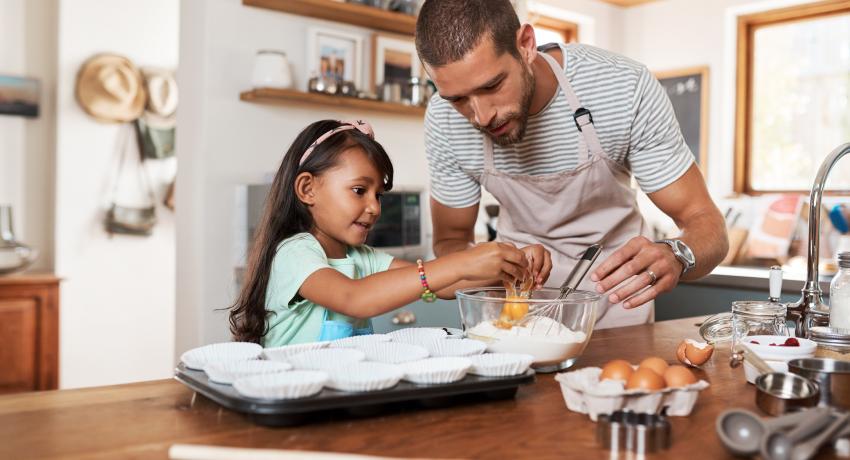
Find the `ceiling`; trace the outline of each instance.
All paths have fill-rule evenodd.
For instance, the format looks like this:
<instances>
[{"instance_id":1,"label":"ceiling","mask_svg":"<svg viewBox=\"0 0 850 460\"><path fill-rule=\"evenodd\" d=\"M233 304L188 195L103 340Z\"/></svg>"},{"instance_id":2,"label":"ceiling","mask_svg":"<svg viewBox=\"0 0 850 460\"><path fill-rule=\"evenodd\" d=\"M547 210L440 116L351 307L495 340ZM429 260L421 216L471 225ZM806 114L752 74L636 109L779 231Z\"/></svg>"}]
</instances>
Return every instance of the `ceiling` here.
<instances>
[{"instance_id":1,"label":"ceiling","mask_svg":"<svg viewBox=\"0 0 850 460\"><path fill-rule=\"evenodd\" d=\"M601 1L618 6L625 7L630 7L652 2L658 0L599 0Z\"/></svg>"}]
</instances>

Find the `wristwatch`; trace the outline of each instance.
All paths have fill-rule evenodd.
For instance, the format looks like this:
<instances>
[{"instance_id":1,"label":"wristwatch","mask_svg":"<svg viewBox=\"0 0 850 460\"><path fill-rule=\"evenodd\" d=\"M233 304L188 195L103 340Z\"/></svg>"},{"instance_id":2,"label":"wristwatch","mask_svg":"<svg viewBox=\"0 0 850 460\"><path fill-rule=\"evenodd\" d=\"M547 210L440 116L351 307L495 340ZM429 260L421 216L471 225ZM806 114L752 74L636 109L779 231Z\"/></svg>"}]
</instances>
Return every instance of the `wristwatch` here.
<instances>
[{"instance_id":1,"label":"wristwatch","mask_svg":"<svg viewBox=\"0 0 850 460\"><path fill-rule=\"evenodd\" d=\"M675 257L682 263L684 268L680 276L684 274L695 267L695 257L691 249L682 241L678 239L662 239L655 242L666 244L671 248Z\"/></svg>"}]
</instances>

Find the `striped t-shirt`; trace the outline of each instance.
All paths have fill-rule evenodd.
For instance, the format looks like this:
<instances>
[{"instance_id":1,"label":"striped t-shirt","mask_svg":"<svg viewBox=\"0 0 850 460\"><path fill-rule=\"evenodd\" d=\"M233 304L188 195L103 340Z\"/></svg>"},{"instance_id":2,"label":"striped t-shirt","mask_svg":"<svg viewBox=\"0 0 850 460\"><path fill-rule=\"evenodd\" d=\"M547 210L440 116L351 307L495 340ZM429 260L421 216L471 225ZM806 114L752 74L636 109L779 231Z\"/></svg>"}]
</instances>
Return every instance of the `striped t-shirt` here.
<instances>
[{"instance_id":1,"label":"striped t-shirt","mask_svg":"<svg viewBox=\"0 0 850 460\"><path fill-rule=\"evenodd\" d=\"M583 107L591 111L596 131L603 149L609 157L630 170L643 190L648 193L662 189L682 176L692 164L694 157L685 143L668 97L662 87L645 66L622 56L594 47L578 44L561 45L565 63L565 73ZM444 99L436 93L428 106L425 123L425 143L430 172L432 197L446 206L457 208L472 206L480 200L480 177L483 170L483 133L478 131ZM577 108L570 108L561 87L543 110L529 117L526 133L521 141L509 146L494 145L495 169L508 174L545 175L573 169L578 165L579 132L574 123L571 113Z\"/></svg>"}]
</instances>

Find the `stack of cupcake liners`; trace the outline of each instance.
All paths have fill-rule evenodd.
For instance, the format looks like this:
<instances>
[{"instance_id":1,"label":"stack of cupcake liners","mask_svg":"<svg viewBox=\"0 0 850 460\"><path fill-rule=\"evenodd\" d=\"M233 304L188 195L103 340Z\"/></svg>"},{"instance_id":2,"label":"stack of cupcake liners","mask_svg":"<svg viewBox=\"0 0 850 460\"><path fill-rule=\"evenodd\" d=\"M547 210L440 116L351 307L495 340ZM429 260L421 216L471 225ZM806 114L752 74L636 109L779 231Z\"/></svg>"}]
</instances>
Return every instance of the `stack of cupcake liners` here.
<instances>
[{"instance_id":1,"label":"stack of cupcake liners","mask_svg":"<svg viewBox=\"0 0 850 460\"><path fill-rule=\"evenodd\" d=\"M238 342L228 342L224 343L217 343L195 348L185 352L181 357L181 361L185 364L187 368L195 370L203 370L206 365L216 362L241 361L259 359L263 351L262 347L256 343Z\"/></svg>"},{"instance_id":2,"label":"stack of cupcake liners","mask_svg":"<svg viewBox=\"0 0 850 460\"><path fill-rule=\"evenodd\" d=\"M263 374L272 374L286 371L292 369L292 365L284 362L264 360L250 360L248 361L238 361L216 362L206 365L203 370L207 375L210 381L221 384L231 384L239 378Z\"/></svg>"}]
</instances>

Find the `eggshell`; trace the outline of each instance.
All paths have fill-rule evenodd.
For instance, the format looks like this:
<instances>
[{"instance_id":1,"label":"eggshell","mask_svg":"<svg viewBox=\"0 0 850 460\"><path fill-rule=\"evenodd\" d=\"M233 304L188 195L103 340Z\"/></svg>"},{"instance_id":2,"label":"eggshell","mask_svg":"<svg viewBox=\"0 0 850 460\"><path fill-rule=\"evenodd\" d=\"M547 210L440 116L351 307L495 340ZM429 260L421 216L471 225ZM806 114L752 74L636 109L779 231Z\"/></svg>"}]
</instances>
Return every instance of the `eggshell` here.
<instances>
[{"instance_id":1,"label":"eggshell","mask_svg":"<svg viewBox=\"0 0 850 460\"><path fill-rule=\"evenodd\" d=\"M614 360L605 364L599 377L600 380L604 380L609 379L627 381L634 371L630 363L624 360Z\"/></svg>"},{"instance_id":2,"label":"eggshell","mask_svg":"<svg viewBox=\"0 0 850 460\"><path fill-rule=\"evenodd\" d=\"M688 361L690 361L693 365L698 366L702 365L710 359L714 350L714 346L709 344L688 339L686 340L685 355Z\"/></svg>"},{"instance_id":3,"label":"eggshell","mask_svg":"<svg viewBox=\"0 0 850 460\"><path fill-rule=\"evenodd\" d=\"M669 365L665 360L659 357L650 357L645 359L639 364L639 368L647 368L652 370L659 375L664 375L665 371L668 369Z\"/></svg>"},{"instance_id":4,"label":"eggshell","mask_svg":"<svg viewBox=\"0 0 850 460\"><path fill-rule=\"evenodd\" d=\"M651 391L664 389L666 385L664 379L662 377L652 370L647 368L638 368L629 378L626 383L626 389L642 389Z\"/></svg>"},{"instance_id":5,"label":"eggshell","mask_svg":"<svg viewBox=\"0 0 850 460\"><path fill-rule=\"evenodd\" d=\"M714 350L714 346L704 342L700 342L690 339L686 339L680 343L677 349L677 358L681 363L691 367L699 367L710 359Z\"/></svg>"},{"instance_id":6,"label":"eggshell","mask_svg":"<svg viewBox=\"0 0 850 460\"><path fill-rule=\"evenodd\" d=\"M697 382L698 380L690 370L683 366L677 365L669 366L663 375L667 387L678 388L686 386Z\"/></svg>"},{"instance_id":7,"label":"eggshell","mask_svg":"<svg viewBox=\"0 0 850 460\"><path fill-rule=\"evenodd\" d=\"M685 354L686 345L685 341L683 341L678 345L677 349L676 354L678 361L686 365L691 365L691 364L687 359L687 358Z\"/></svg>"}]
</instances>

